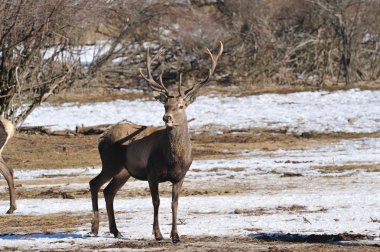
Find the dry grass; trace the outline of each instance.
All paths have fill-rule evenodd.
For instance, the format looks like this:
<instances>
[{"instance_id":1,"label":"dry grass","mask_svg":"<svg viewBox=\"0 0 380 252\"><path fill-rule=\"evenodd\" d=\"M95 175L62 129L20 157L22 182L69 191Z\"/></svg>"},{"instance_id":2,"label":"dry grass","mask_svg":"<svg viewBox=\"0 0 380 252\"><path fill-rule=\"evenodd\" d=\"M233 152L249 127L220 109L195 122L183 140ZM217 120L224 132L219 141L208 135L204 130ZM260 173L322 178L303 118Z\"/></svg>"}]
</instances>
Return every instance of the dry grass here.
<instances>
[{"instance_id":1,"label":"dry grass","mask_svg":"<svg viewBox=\"0 0 380 252\"><path fill-rule=\"evenodd\" d=\"M61 104L67 102L87 103L112 101L118 99L124 99L128 100L139 99L153 99L153 95L151 91L144 92L140 90L135 90L132 92L121 92L117 89L112 89L105 87L88 87L86 88L75 88L68 90L66 90L56 95L49 98L49 102L53 104ZM252 85L230 86L221 86L214 83L216 82L212 82L200 90L199 95L207 95L211 94L218 95L241 96L255 95L267 93L271 93L286 94L295 92L310 91L319 91L321 88L313 86L297 83L293 85ZM342 84L337 85L335 84L326 84L322 90L330 91L343 90L355 88L366 90L376 90L380 89L379 83L373 82L357 82L348 87Z\"/></svg>"},{"instance_id":2,"label":"dry grass","mask_svg":"<svg viewBox=\"0 0 380 252\"><path fill-rule=\"evenodd\" d=\"M98 102L104 102L113 101L119 99L127 100L142 99L152 99L153 95L152 93L146 93L138 91L134 92L121 92L118 90L112 90L105 88L96 88L90 87L92 88L76 88L64 91L58 95L49 98L49 102L52 104L58 105L63 103L72 102L83 104Z\"/></svg>"},{"instance_id":3,"label":"dry grass","mask_svg":"<svg viewBox=\"0 0 380 252\"><path fill-rule=\"evenodd\" d=\"M126 250L131 249L146 251L192 251L199 252L208 251L212 252L216 251L221 252L233 251L242 252L258 251L281 252L301 252L305 251L328 252L338 251L342 252L353 251L358 251L357 247L340 246L327 244L307 243L307 241L296 243L277 241L266 241L249 237L238 237L230 236L226 237L206 236L201 237L183 236L181 238L181 243L174 245L168 240L157 242L150 240L116 240L107 244L95 245L80 249L91 250ZM361 246L359 251L369 252L378 251L377 247Z\"/></svg>"},{"instance_id":4,"label":"dry grass","mask_svg":"<svg viewBox=\"0 0 380 252\"><path fill-rule=\"evenodd\" d=\"M373 164L369 165L351 165L333 166L329 166L317 167L313 168L316 169L320 171L325 173L336 172L342 172L352 170L361 170L371 172L380 172L380 164Z\"/></svg>"},{"instance_id":5,"label":"dry grass","mask_svg":"<svg viewBox=\"0 0 380 252\"><path fill-rule=\"evenodd\" d=\"M47 180L37 180L33 181L15 181L16 185L16 191L17 199L36 199L34 198L45 199L54 198L67 199L90 198L89 187L74 188L74 186L69 188L70 183L64 183L66 180L59 184L53 184L57 181ZM218 183L210 187L208 183L199 183L193 186L185 181L185 185L180 194L184 196L205 195L209 196L222 195L231 195L253 191L249 184L242 181L238 181L231 178L224 183ZM139 197L150 197L150 192L147 182L146 185L142 187L123 187L123 189L118 192L118 197L122 198ZM160 184L160 195L164 197L170 197L172 191L171 184L169 182ZM0 198L4 199L8 198L8 190L4 190L0 192ZM82 184L87 185L91 178L89 177L81 177ZM4 188L8 186L5 181L1 179L0 183L0 187ZM71 183L80 182L77 180ZM34 185L31 188L30 185Z\"/></svg>"},{"instance_id":6,"label":"dry grass","mask_svg":"<svg viewBox=\"0 0 380 252\"><path fill-rule=\"evenodd\" d=\"M100 165L100 161L97 150L97 142L98 136L85 136L81 135L75 136L70 135L64 136L54 136L35 134L18 134L13 138L11 139L4 152L3 157L13 168L33 169L58 168L81 167L95 166Z\"/></svg>"},{"instance_id":7,"label":"dry grass","mask_svg":"<svg viewBox=\"0 0 380 252\"><path fill-rule=\"evenodd\" d=\"M71 134L55 136L39 134L18 134L12 140L5 151L4 156L15 169L58 168L96 166L100 165L96 145L98 136L75 135ZM354 251L359 247L349 246L342 246L322 243L292 242L282 240L272 241L250 237L214 237L210 236L200 237L190 237L182 236L182 243L175 246L168 239L162 242L156 242L152 240L138 240L110 239L108 243L79 245L71 247L70 251L97 250L107 249L116 250L135 249L161 251L298 251ZM236 132L227 131L220 135L211 135L207 133L197 134L192 136L195 159L218 158L226 158L236 156L243 150L253 150L257 149L268 150L303 148L325 144L341 139L365 137L365 136L380 137L375 134L347 134L329 135L311 134L302 137L290 135L283 132L276 132L258 129ZM41 215L21 215L17 212L13 215L4 215L0 220L0 234L59 234L75 232L78 226L87 226L90 231L91 213L86 214L65 213ZM34 199L61 198L69 200L75 198L86 198L90 200L89 189L85 186L78 188L70 184L87 184L90 178L83 176L76 176L65 175L43 176L41 178L29 181L16 181L16 191L18 199ZM253 188L249 181L236 179L232 176L216 183L212 182L212 178L192 184L186 180L181 195L185 196L194 195L231 195L250 192L261 188ZM272 214L279 211L301 214L313 211L324 212L326 208L310 210L300 204L289 206L279 206L275 208L235 209L234 214L259 216ZM127 186L118 192L118 198L125 198L142 196L149 197L150 193L147 183L144 188ZM322 167L327 171L354 169L360 168L372 171L380 171L380 165L365 166ZM171 183L162 183L160 187L160 193L162 197L171 195ZM243 172L244 168L224 169L211 169L210 172ZM283 186L290 187L297 187L289 183L272 187L273 191L283 190ZM377 251L378 247L360 246L360 251ZM0 198L8 199L8 193L5 189L0 192ZM261 232L254 227L245 229L255 234ZM6 187L5 180L0 180L0 187ZM101 220L107 221L106 214L102 212ZM211 212L200 212L195 214L214 214ZM213 183L212 188L208 185Z\"/></svg>"},{"instance_id":8,"label":"dry grass","mask_svg":"<svg viewBox=\"0 0 380 252\"><path fill-rule=\"evenodd\" d=\"M77 226L84 225L90 223L91 219L91 214L81 214L81 215L70 213L56 213L58 214L38 215L5 215L0 218L0 233L33 233L31 234L40 233L47 234L52 232L56 232L60 229L60 232L73 232L73 228Z\"/></svg>"},{"instance_id":9,"label":"dry grass","mask_svg":"<svg viewBox=\"0 0 380 252\"><path fill-rule=\"evenodd\" d=\"M101 165L97 149L98 135L77 135L72 132L62 133L58 135L34 134L19 133L14 136L6 147L3 154L4 159L14 168L31 169L47 169L77 167L97 167ZM221 134L211 134L207 132L192 135L193 157L198 160L203 159L219 159L235 157L241 155L243 151L256 150L300 149L319 146L343 139L348 139L366 137L380 137L380 134L352 134L348 133L336 134L315 134L311 133L300 136L291 135L284 132L280 132L261 129L248 129L250 130L232 131L226 131Z\"/></svg>"},{"instance_id":10,"label":"dry grass","mask_svg":"<svg viewBox=\"0 0 380 252\"><path fill-rule=\"evenodd\" d=\"M279 206L275 208L260 208L262 207L251 209L242 209L238 208L234 210L234 214L236 214L246 216L256 216L269 215L273 214L277 212L281 212L300 213L308 213L321 212L325 212L329 210L325 208L322 208L314 210L308 210L306 206L294 204L290 206Z\"/></svg>"}]
</instances>

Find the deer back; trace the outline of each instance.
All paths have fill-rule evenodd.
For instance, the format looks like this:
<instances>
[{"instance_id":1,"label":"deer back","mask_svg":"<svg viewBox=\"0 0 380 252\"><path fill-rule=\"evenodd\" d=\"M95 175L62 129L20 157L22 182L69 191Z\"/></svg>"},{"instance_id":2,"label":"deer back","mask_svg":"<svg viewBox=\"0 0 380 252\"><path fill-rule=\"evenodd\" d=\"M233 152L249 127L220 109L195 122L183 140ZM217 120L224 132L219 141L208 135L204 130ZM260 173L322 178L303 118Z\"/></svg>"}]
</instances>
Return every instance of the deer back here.
<instances>
[{"instance_id":1,"label":"deer back","mask_svg":"<svg viewBox=\"0 0 380 252\"><path fill-rule=\"evenodd\" d=\"M122 124L117 124L110 127L106 132L102 134L99 140L99 145L104 145L104 147L112 145L118 145L127 146L133 142L144 138L158 131L166 128L164 126L160 127L144 126L128 123L120 123Z\"/></svg>"}]
</instances>

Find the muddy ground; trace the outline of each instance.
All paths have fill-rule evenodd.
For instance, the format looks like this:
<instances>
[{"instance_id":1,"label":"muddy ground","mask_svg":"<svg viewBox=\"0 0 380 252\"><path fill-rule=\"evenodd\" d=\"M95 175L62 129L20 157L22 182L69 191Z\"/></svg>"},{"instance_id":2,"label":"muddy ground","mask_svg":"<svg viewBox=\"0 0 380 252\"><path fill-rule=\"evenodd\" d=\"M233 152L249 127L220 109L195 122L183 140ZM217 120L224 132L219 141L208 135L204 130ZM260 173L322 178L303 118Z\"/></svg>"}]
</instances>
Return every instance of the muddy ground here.
<instances>
[{"instance_id":1,"label":"muddy ground","mask_svg":"<svg viewBox=\"0 0 380 252\"><path fill-rule=\"evenodd\" d=\"M171 244L168 238L162 242L144 239L133 240L123 239L110 239L106 243L74 245L69 250L101 250L134 249L144 251L314 251L379 251L379 246L358 246L357 240L364 239L358 234L321 235L307 236L295 236L291 234L280 236L282 237L256 236L239 237L231 236L225 237L203 236L182 236L182 242L178 245ZM97 151L97 143L98 135L84 135L73 132L60 131L53 134L35 133L19 133L10 142L3 154L6 161L16 169L20 168L29 170L38 169L43 169L81 167L100 167L100 162ZM262 129L249 129L251 130L226 131L221 134L213 134L209 131L201 132L192 132L193 151L195 160L206 159L221 159L241 155L242 151L253 150L299 149L327 144L338 140L367 137L380 137L378 134L336 134L332 135L310 134L300 136ZM78 215L71 213L32 215L17 214L11 215L2 214L0 218L0 237L6 235L25 235L26 240L30 234L41 234L48 235L54 233L68 233L75 232L75 227L82 226L89 226L91 216L90 212L86 215ZM70 199L87 198L90 202L90 197L87 184L91 177L74 176L64 177L47 175L42 179L16 181L17 199ZM252 192L251 186L242 180L210 186L206 182L185 185L181 195L233 195L246 192ZM118 198L149 195L148 186L119 191ZM358 167L370 171L380 171L380 166L376 165ZM167 183L161 187L162 195L169 195L171 188ZM325 170L330 171L336 169L351 169L351 166L337 167L328 166ZM265 214L265 212L248 213L236 208L236 214ZM8 199L8 193L2 189L0 196L2 200ZM302 206L294 206L294 209L284 209L288 211L302 211ZM5 180L0 180L0 187L6 187ZM100 219L107 220L106 215L103 211ZM76 189L72 184L80 184L85 185ZM17 247L7 247L6 250L17 250ZM1 206L2 212L6 211L5 206ZM60 186L66 184L67 188Z\"/></svg>"}]
</instances>

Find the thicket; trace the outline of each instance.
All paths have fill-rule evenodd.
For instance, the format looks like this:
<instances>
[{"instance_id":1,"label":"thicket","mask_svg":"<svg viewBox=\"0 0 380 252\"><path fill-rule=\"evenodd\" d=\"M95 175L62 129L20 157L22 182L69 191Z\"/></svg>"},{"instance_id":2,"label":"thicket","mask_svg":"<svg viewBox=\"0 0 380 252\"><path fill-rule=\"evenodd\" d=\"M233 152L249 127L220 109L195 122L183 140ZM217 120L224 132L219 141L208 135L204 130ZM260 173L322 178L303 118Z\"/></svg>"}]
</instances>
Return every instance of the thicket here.
<instances>
[{"instance_id":1,"label":"thicket","mask_svg":"<svg viewBox=\"0 0 380 252\"><path fill-rule=\"evenodd\" d=\"M213 49L223 40L225 51L217 67L215 78L221 85L257 86L274 85L309 85L317 87L337 84L349 86L359 81L378 82L380 75L379 45L380 41L380 1L374 0L162 0L115 0L109 1L89 0L5 0L0 3L0 113L11 118L17 123L22 122L36 106L47 100L49 96L74 86L113 88L135 87L146 88L146 83L139 78L138 69L145 66L145 52L148 46L154 52L161 47L167 48L162 64L154 66L158 76L160 69L164 69L163 82L169 85L178 80L180 72L184 73L185 83L201 77L207 71L209 62L203 48ZM90 57L91 61L82 61L85 54Z\"/></svg>"}]
</instances>

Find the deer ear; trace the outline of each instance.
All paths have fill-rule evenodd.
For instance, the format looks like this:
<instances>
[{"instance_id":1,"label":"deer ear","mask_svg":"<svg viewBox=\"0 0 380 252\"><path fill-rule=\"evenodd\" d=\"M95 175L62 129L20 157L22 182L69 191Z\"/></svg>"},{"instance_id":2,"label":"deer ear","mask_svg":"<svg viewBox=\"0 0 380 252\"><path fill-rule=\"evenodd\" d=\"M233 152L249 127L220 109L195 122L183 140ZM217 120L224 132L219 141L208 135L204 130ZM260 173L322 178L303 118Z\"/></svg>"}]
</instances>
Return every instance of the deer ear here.
<instances>
[{"instance_id":1,"label":"deer ear","mask_svg":"<svg viewBox=\"0 0 380 252\"><path fill-rule=\"evenodd\" d=\"M164 104L166 103L168 99L166 95L162 94L163 93L153 92L155 93L155 97L154 98L158 101Z\"/></svg>"}]
</instances>

